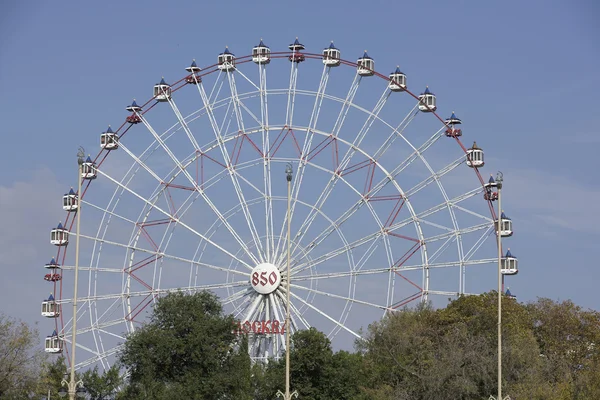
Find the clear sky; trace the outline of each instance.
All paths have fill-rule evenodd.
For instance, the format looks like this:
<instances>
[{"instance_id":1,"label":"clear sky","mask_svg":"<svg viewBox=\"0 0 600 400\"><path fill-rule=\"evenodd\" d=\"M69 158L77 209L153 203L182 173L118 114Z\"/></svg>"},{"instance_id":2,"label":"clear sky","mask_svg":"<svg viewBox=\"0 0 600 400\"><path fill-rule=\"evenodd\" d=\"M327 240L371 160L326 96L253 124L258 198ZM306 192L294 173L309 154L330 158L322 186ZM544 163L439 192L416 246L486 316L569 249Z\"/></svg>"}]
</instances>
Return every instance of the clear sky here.
<instances>
[{"instance_id":1,"label":"clear sky","mask_svg":"<svg viewBox=\"0 0 600 400\"><path fill-rule=\"evenodd\" d=\"M510 247L520 260L520 274L509 281L510 290L524 302L540 297L571 300L585 307L600 309L597 287L600 278L597 250L600 233L600 219L596 210L600 192L600 184L596 181L600 135L597 125L597 93L600 88L599 5L594 1L432 1L426 2L356 1L254 1L200 2L196 1L6 2L0 3L0 115L3 149L0 165L0 216L4 227L0 232L0 295L4 313L47 328L39 315L40 301L49 294L42 267L56 251L48 242L49 229L65 216L59 205L62 194L77 183L73 164L78 145L98 151L98 134L109 124L119 126L125 115L124 107L133 98L148 99L152 85L161 76L180 78L193 57L202 65L213 64L226 44L237 54L245 56L261 37L275 50L282 49L298 35L310 51L318 52L332 40L352 61L366 49L385 75L399 63L414 79L435 89L442 117L456 110L466 131L485 149L488 168L481 170L484 176L501 169L505 176L504 208L516 224Z\"/></svg>"}]
</instances>

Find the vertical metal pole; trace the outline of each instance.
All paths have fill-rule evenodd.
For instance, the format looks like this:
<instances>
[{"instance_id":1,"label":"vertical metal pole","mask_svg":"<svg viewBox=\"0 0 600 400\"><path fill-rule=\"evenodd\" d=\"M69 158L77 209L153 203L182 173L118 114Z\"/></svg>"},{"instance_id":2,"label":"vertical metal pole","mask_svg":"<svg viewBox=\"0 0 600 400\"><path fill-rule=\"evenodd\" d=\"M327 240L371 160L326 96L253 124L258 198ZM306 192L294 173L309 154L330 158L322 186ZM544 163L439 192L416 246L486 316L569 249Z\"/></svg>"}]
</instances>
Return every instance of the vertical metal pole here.
<instances>
[{"instance_id":1,"label":"vertical metal pole","mask_svg":"<svg viewBox=\"0 0 600 400\"><path fill-rule=\"evenodd\" d=\"M286 314L286 377L285 400L291 399L290 394L290 295L291 287L290 248L291 224L291 182L292 176L290 167L287 177L287 227L287 291Z\"/></svg>"},{"instance_id":2,"label":"vertical metal pole","mask_svg":"<svg viewBox=\"0 0 600 400\"><path fill-rule=\"evenodd\" d=\"M79 263L80 224L82 204L81 198L82 178L82 170L84 153L81 147L78 153L78 181L77 204L76 227L76 237L75 260L74 292L73 297L73 314L72 333L70 373L70 379L68 387L69 395L69 400L75 400L75 392L76 388L75 377L75 363L76 341L77 306L77 298Z\"/></svg>"},{"instance_id":3,"label":"vertical metal pole","mask_svg":"<svg viewBox=\"0 0 600 400\"><path fill-rule=\"evenodd\" d=\"M501 273L502 265L502 240L501 229L502 225L501 214L501 203L502 181L501 175L499 174L496 181L498 190L498 203L497 224L496 228L497 232L498 262L498 333L497 331L498 339L498 400L502 400L502 312L502 271Z\"/></svg>"}]
</instances>

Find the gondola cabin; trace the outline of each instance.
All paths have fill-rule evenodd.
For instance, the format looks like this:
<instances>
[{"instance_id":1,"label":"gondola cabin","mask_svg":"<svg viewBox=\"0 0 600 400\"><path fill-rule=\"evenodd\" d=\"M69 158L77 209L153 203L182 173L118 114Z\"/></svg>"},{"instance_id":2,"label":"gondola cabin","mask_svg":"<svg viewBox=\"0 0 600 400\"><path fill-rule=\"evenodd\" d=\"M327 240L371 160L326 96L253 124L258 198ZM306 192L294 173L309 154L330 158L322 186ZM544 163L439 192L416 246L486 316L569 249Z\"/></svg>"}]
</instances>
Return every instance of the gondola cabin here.
<instances>
[{"instance_id":1,"label":"gondola cabin","mask_svg":"<svg viewBox=\"0 0 600 400\"><path fill-rule=\"evenodd\" d=\"M186 71L188 71L191 75L187 76L185 81L189 84L197 84L202 82L201 76L195 75L202 70L197 65L195 60L193 60L190 66L186 67Z\"/></svg>"},{"instance_id":2,"label":"gondola cabin","mask_svg":"<svg viewBox=\"0 0 600 400\"><path fill-rule=\"evenodd\" d=\"M484 153L482 149L477 146L476 141L471 148L467 149L466 156L466 163L468 167L475 168L479 168L484 166Z\"/></svg>"},{"instance_id":3,"label":"gondola cabin","mask_svg":"<svg viewBox=\"0 0 600 400\"><path fill-rule=\"evenodd\" d=\"M131 105L127 106L125 109L133 114L129 115L126 119L126 123L127 122L133 125L142 122L141 118L139 114L142 110L142 108L137 104L135 99L134 99Z\"/></svg>"},{"instance_id":4,"label":"gondola cabin","mask_svg":"<svg viewBox=\"0 0 600 400\"><path fill-rule=\"evenodd\" d=\"M299 42L299 40L297 36L295 40L292 44L291 43L288 47L290 51L296 52L301 51L305 49L305 46Z\"/></svg>"},{"instance_id":5,"label":"gondola cabin","mask_svg":"<svg viewBox=\"0 0 600 400\"><path fill-rule=\"evenodd\" d=\"M360 57L357 61L357 73L361 76L370 76L374 75L374 60L370 57L368 55L366 49L362 57Z\"/></svg>"},{"instance_id":6,"label":"gondola cabin","mask_svg":"<svg viewBox=\"0 0 600 400\"><path fill-rule=\"evenodd\" d=\"M113 132L112 128L109 126L107 130L100 135L100 147L103 149L110 150L117 149L118 147L118 139L119 139L117 134Z\"/></svg>"},{"instance_id":7,"label":"gondola cabin","mask_svg":"<svg viewBox=\"0 0 600 400\"><path fill-rule=\"evenodd\" d=\"M398 92L405 91L407 86L406 83L406 75L402 72L398 66L394 72L389 75L390 80L388 86L389 89L394 92Z\"/></svg>"},{"instance_id":8,"label":"gondola cabin","mask_svg":"<svg viewBox=\"0 0 600 400\"><path fill-rule=\"evenodd\" d=\"M435 94L430 91L428 87L426 87L425 91L418 96L419 102L419 110L422 112L432 112L436 111L437 107L436 102L436 98Z\"/></svg>"},{"instance_id":9,"label":"gondola cabin","mask_svg":"<svg viewBox=\"0 0 600 400\"><path fill-rule=\"evenodd\" d=\"M516 257L510 252L509 248L506 254L501 260L501 273L504 275L516 275L518 272L518 261Z\"/></svg>"},{"instance_id":10,"label":"gondola cabin","mask_svg":"<svg viewBox=\"0 0 600 400\"><path fill-rule=\"evenodd\" d=\"M41 311L41 315L48 318L54 318L59 316L60 314L60 305L56 303L54 297L51 293L48 299L47 299L42 302Z\"/></svg>"},{"instance_id":11,"label":"gondola cabin","mask_svg":"<svg viewBox=\"0 0 600 400\"><path fill-rule=\"evenodd\" d=\"M56 262L54 257L53 256L49 263L45 264L44 267L44 268L48 269L53 270L60 268L60 264L59 264Z\"/></svg>"},{"instance_id":12,"label":"gondola cabin","mask_svg":"<svg viewBox=\"0 0 600 400\"><path fill-rule=\"evenodd\" d=\"M301 51L305 49L305 46L299 42L298 38L296 37L295 41L291 44L288 47L291 52L292 50L292 54L290 54L288 58L290 62L294 62L299 63L305 61L305 56Z\"/></svg>"},{"instance_id":13,"label":"gondola cabin","mask_svg":"<svg viewBox=\"0 0 600 400\"><path fill-rule=\"evenodd\" d=\"M164 77L163 77L159 83L154 86L153 91L153 95L156 101L161 102L166 102L170 100L171 99L172 89L171 91L171 86L165 82Z\"/></svg>"},{"instance_id":14,"label":"gondola cabin","mask_svg":"<svg viewBox=\"0 0 600 400\"><path fill-rule=\"evenodd\" d=\"M69 237L69 233L68 230L63 227L62 223L59 223L57 227L51 230L51 238L50 240L51 244L58 246L64 246L68 244Z\"/></svg>"},{"instance_id":15,"label":"gondola cabin","mask_svg":"<svg viewBox=\"0 0 600 400\"><path fill-rule=\"evenodd\" d=\"M91 180L96 179L97 175L97 172L95 164L92 160L89 155L88 155L87 159L82 163L81 168L81 177L84 179Z\"/></svg>"},{"instance_id":16,"label":"gondola cabin","mask_svg":"<svg viewBox=\"0 0 600 400\"><path fill-rule=\"evenodd\" d=\"M500 235L503 237L509 237L513 235L513 231L512 220L506 216L504 212L502 212L499 221L500 219ZM495 222L496 232L497 235L498 233L498 218Z\"/></svg>"},{"instance_id":17,"label":"gondola cabin","mask_svg":"<svg viewBox=\"0 0 600 400\"><path fill-rule=\"evenodd\" d=\"M78 200L77 195L73 189L72 187L69 192L63 196L63 210L68 211L73 211L77 210L78 206Z\"/></svg>"},{"instance_id":18,"label":"gondola cabin","mask_svg":"<svg viewBox=\"0 0 600 400\"><path fill-rule=\"evenodd\" d=\"M131 105L127 106L126 109L126 110L130 112L135 113L142 111L142 108L138 105L137 104L135 99L134 99Z\"/></svg>"},{"instance_id":19,"label":"gondola cabin","mask_svg":"<svg viewBox=\"0 0 600 400\"><path fill-rule=\"evenodd\" d=\"M487 183L484 184L484 187L490 189L499 187L492 175L490 175L490 177Z\"/></svg>"},{"instance_id":20,"label":"gondola cabin","mask_svg":"<svg viewBox=\"0 0 600 400\"><path fill-rule=\"evenodd\" d=\"M335 67L341 65L341 54L340 50L335 47L332 41L329 47L325 48L322 53L323 57L323 64L330 67Z\"/></svg>"},{"instance_id":21,"label":"gondola cabin","mask_svg":"<svg viewBox=\"0 0 600 400\"><path fill-rule=\"evenodd\" d=\"M264 44L261 38L259 45L253 47L252 52L252 61L257 64L269 64L271 59L271 51L269 47Z\"/></svg>"},{"instance_id":22,"label":"gondola cabin","mask_svg":"<svg viewBox=\"0 0 600 400\"><path fill-rule=\"evenodd\" d=\"M51 335L46 337L45 340L45 352L50 353L56 354L62 352L62 341L55 330Z\"/></svg>"},{"instance_id":23,"label":"gondola cabin","mask_svg":"<svg viewBox=\"0 0 600 400\"><path fill-rule=\"evenodd\" d=\"M510 299L516 300L517 298L516 296L512 294L509 288L508 287L505 293L505 296Z\"/></svg>"},{"instance_id":24,"label":"gondola cabin","mask_svg":"<svg viewBox=\"0 0 600 400\"><path fill-rule=\"evenodd\" d=\"M218 55L218 64L217 68L223 72L229 72L235 70L235 55L229 51L228 47L226 47L225 51Z\"/></svg>"},{"instance_id":25,"label":"gondola cabin","mask_svg":"<svg viewBox=\"0 0 600 400\"><path fill-rule=\"evenodd\" d=\"M445 120L446 125L448 125L448 128L446 130L446 136L451 137L458 137L462 136L462 130L456 127L458 125L462 124L462 121L457 117L456 116L454 112L453 112L451 116Z\"/></svg>"}]
</instances>

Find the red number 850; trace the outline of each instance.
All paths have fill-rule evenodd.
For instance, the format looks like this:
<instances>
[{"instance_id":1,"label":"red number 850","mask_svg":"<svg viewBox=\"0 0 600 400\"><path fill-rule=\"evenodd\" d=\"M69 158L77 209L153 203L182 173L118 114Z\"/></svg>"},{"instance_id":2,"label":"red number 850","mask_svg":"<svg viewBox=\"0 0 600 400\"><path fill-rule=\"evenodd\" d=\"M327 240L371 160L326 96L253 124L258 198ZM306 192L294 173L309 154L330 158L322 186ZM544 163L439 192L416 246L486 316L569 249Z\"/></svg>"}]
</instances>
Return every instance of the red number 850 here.
<instances>
[{"instance_id":1,"label":"red number 850","mask_svg":"<svg viewBox=\"0 0 600 400\"><path fill-rule=\"evenodd\" d=\"M260 284L262 286L266 286L267 282L273 285L277 282L277 274L273 271L267 276L267 271L264 271L259 274L259 272L254 272L252 275L252 280L251 282L253 286L256 286Z\"/></svg>"}]
</instances>

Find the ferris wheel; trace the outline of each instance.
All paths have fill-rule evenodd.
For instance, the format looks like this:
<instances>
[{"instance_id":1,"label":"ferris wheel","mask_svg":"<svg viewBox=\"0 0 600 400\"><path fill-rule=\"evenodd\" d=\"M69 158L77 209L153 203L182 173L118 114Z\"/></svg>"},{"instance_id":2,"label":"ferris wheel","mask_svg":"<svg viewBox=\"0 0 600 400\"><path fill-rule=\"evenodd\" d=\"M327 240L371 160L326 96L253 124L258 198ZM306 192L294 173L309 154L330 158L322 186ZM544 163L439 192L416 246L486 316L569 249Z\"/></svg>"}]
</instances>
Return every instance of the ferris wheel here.
<instances>
[{"instance_id":1,"label":"ferris wheel","mask_svg":"<svg viewBox=\"0 0 600 400\"><path fill-rule=\"evenodd\" d=\"M46 340L46 352L66 352L76 320L78 369L97 363L110 365L128 333L138 328L156 300L169 292L210 290L218 295L225 309L241 322L231 329L249 336L251 358L257 361L279 356L285 349L284 332L317 327L341 346L351 346L368 324L412 302L486 291L494 285L497 217L493 205L496 182L484 180L478 169L484 166L484 152L475 143L469 148L462 144L461 120L452 111L446 120L437 116L437 96L423 83L418 95L409 90L406 74L397 66L389 76L375 72L375 60L365 52L356 62L344 60L333 43L317 54L309 53L297 38L286 51L274 52L261 41L248 56L236 57L228 48L216 57L217 63L201 69L194 60L180 80L161 78L148 101L130 103L124 123L100 133L100 153L81 160L81 194L72 189L62 198L67 219L51 231L51 243L57 246L57 253L47 265L46 279L52 283L52 295L42 303L42 315L55 320L55 330ZM75 235L75 214L81 213L78 314L69 316L74 267L70 243ZM516 274L517 258L508 252L503 273ZM512 221L502 213L501 236L512 236ZM288 295L291 318L289 326L284 325Z\"/></svg>"}]
</instances>

